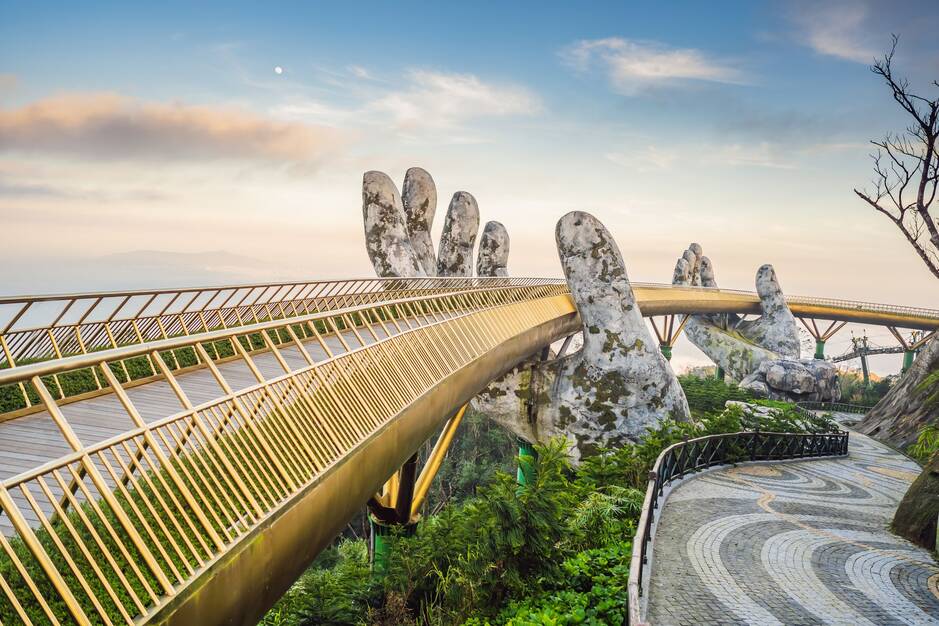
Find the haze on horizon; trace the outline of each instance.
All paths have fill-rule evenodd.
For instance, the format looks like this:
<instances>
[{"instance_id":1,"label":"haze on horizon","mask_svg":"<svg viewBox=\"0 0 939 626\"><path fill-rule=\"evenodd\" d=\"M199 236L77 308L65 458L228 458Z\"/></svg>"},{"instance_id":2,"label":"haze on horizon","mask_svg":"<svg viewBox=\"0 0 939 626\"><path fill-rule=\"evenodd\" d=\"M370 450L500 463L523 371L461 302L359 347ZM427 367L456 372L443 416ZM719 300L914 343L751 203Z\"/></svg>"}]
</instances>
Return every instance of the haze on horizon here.
<instances>
[{"instance_id":1,"label":"haze on horizon","mask_svg":"<svg viewBox=\"0 0 939 626\"><path fill-rule=\"evenodd\" d=\"M569 209L589 210L616 236L632 280L668 282L676 258L692 240L703 244L722 286L751 290L757 266L772 262L787 293L925 306L939 305L935 281L889 222L862 204L851 191L870 180L869 141L907 123L868 65L890 45L891 32L902 36L896 66L918 86L939 76L939 4L927 1L803 1L694 3L608 2L585 8L561 2L453 6L368 2L345 6L295 2L202 4L36 3L0 0L0 213L4 226L0 294L51 292L371 275L361 227L361 175L368 169L387 171L399 184L407 167L418 165L432 173L439 190L437 233L452 192L469 190L479 202L483 218L503 221L513 239L509 270L514 275L559 275L553 224ZM679 341L675 361L678 367L707 361L688 341ZM899 355L872 361L880 374L899 370ZM850 335L843 333L830 343L830 354L842 353Z\"/></svg>"}]
</instances>

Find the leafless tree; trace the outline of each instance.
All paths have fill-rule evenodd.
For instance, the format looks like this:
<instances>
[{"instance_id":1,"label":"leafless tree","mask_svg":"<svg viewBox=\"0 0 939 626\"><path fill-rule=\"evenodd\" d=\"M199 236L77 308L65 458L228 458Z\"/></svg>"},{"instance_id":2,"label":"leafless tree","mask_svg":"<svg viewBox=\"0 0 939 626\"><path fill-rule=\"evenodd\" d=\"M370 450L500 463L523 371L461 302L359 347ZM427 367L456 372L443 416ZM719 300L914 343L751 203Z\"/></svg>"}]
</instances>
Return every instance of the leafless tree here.
<instances>
[{"instance_id":1,"label":"leafless tree","mask_svg":"<svg viewBox=\"0 0 939 626\"><path fill-rule=\"evenodd\" d=\"M883 79L891 90L893 98L913 120L904 132L887 134L884 139L870 141L878 149L871 155L874 165L873 191L854 189L855 193L877 211L887 216L899 229L932 273L939 279L939 228L930 211L939 183L939 154L936 149L939 136L939 97L931 99L912 93L908 79L894 75L893 60L899 38L894 34L890 51L872 65L870 71ZM933 81L932 85L939 88L939 81Z\"/></svg>"}]
</instances>

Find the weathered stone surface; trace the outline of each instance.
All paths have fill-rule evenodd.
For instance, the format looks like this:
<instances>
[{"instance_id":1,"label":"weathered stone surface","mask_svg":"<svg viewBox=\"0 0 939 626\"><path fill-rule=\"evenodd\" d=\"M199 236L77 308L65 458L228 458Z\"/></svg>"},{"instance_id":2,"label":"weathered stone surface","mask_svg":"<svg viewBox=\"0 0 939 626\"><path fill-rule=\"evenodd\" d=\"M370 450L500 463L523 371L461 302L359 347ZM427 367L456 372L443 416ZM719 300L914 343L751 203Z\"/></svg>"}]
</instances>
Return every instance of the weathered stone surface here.
<instances>
[{"instance_id":1,"label":"weathered stone surface","mask_svg":"<svg viewBox=\"0 0 939 626\"><path fill-rule=\"evenodd\" d=\"M917 390L927 376L939 368L939 339L933 338L923 348L909 369L898 382L856 426L857 430L895 447L904 448L915 442L919 432L926 425L939 425L939 406L930 406L925 401L927 394Z\"/></svg>"},{"instance_id":2,"label":"weathered stone surface","mask_svg":"<svg viewBox=\"0 0 939 626\"><path fill-rule=\"evenodd\" d=\"M436 275L436 260L433 242L430 233L436 209L437 199L437 193L435 183L427 171L418 167L412 167L407 170L402 189L402 200L406 218L406 223L412 247L425 274L429 276Z\"/></svg>"},{"instance_id":3,"label":"weathered stone surface","mask_svg":"<svg viewBox=\"0 0 939 626\"><path fill-rule=\"evenodd\" d=\"M479 227L479 210L476 200L470 193L460 191L454 194L450 203L439 245L437 261L437 276L473 276L473 251Z\"/></svg>"},{"instance_id":4,"label":"weathered stone surface","mask_svg":"<svg viewBox=\"0 0 939 626\"><path fill-rule=\"evenodd\" d=\"M755 284L760 299L762 315L755 320L743 320L737 323L736 328L745 338L760 346L787 358L800 358L800 345L798 329L795 318L788 307L772 266L766 263L758 269Z\"/></svg>"},{"instance_id":5,"label":"weathered stone surface","mask_svg":"<svg viewBox=\"0 0 939 626\"><path fill-rule=\"evenodd\" d=\"M749 390L758 396L776 400L797 401L839 401L841 396L837 368L830 362L812 359L767 359L760 363L757 370L740 381L740 387Z\"/></svg>"},{"instance_id":6,"label":"weathered stone surface","mask_svg":"<svg viewBox=\"0 0 939 626\"><path fill-rule=\"evenodd\" d=\"M602 447L616 447L635 440L665 419L688 420L690 411L679 383L649 332L636 304L620 251L604 226L588 213L574 212L564 216L556 227L556 243L564 271L583 323L583 346L563 358L534 357L491 385L473 401L476 408L527 441L543 443L559 435L571 441L571 455L576 461ZM369 255L379 276L424 276L428 261L427 246L415 242L430 231L432 178L413 167L405 181L406 210L392 180L379 172L366 173L363 185L363 211ZM439 246L436 273L442 276L471 276L473 247L480 220L475 199L468 193L458 192L451 201ZM510 237L500 222L488 222L482 236L477 267L480 276L506 276Z\"/></svg>"},{"instance_id":7,"label":"weathered stone surface","mask_svg":"<svg viewBox=\"0 0 939 626\"><path fill-rule=\"evenodd\" d=\"M519 388L495 387L482 399L489 415L520 436L531 441L542 442L558 436L566 437L571 443L571 454L575 461L604 447L614 448L635 440L667 418L683 421L689 418L688 405L678 381L645 325L633 294L620 251L606 228L590 214L573 211L560 219L556 231L556 239L562 266L583 323L583 347L577 352L552 361L526 364L517 371ZM530 409L524 402L530 398L532 402Z\"/></svg>"},{"instance_id":8,"label":"weathered stone surface","mask_svg":"<svg viewBox=\"0 0 939 626\"><path fill-rule=\"evenodd\" d=\"M363 175L363 218L367 251L376 273L380 277L412 277L425 275L419 263L408 234L402 201L395 184L385 173L370 170Z\"/></svg>"},{"instance_id":9,"label":"weathered stone surface","mask_svg":"<svg viewBox=\"0 0 939 626\"><path fill-rule=\"evenodd\" d=\"M926 402L930 391L919 389L928 375L939 369L939 339L933 338L922 350L912 365L902 378L856 426L857 430L897 448L905 448L916 441L919 431L925 426L939 424L939 406ZM910 487L899 506L892 524L894 531L918 544L931 549L937 549L937 518L939 514L939 454L935 454L927 462L922 472Z\"/></svg>"},{"instance_id":10,"label":"weathered stone surface","mask_svg":"<svg viewBox=\"0 0 939 626\"><path fill-rule=\"evenodd\" d=\"M508 232L500 222L490 221L485 226L480 241L477 257L477 276L499 276L504 277L508 276L507 266L510 244Z\"/></svg>"},{"instance_id":11,"label":"weathered stone surface","mask_svg":"<svg viewBox=\"0 0 939 626\"><path fill-rule=\"evenodd\" d=\"M800 342L795 319L788 307L774 271L771 265L763 265L758 269L755 282L763 313L757 320L744 320L736 315L693 315L689 317L684 330L690 341L698 347L734 380L740 381L758 368L763 361L784 358L798 359L800 355ZM713 265L708 257L703 256L701 246L693 242L678 260L673 275L673 284L690 286L717 287Z\"/></svg>"}]
</instances>

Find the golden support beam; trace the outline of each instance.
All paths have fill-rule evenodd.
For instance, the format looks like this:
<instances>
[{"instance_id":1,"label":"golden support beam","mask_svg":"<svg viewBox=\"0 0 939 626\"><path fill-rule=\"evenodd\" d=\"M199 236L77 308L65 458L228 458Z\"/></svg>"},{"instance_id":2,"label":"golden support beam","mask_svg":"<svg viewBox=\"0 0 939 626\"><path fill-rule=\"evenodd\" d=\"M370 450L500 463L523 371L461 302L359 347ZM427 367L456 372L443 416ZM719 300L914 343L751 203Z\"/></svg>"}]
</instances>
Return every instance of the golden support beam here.
<instances>
[{"instance_id":1,"label":"golden support beam","mask_svg":"<svg viewBox=\"0 0 939 626\"><path fill-rule=\"evenodd\" d=\"M440 468L455 434L467 410L468 404L464 404L446 424L437 441L417 480L409 517L412 521L417 515L429 491L432 482Z\"/></svg>"}]
</instances>

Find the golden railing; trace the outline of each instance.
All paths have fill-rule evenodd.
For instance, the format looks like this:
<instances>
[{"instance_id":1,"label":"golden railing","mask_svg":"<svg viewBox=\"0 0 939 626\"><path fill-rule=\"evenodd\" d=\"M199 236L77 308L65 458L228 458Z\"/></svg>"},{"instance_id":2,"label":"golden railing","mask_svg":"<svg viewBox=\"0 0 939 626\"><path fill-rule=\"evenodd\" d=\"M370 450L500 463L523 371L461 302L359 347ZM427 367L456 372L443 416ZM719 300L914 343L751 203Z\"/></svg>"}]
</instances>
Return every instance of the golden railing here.
<instances>
[{"instance_id":1,"label":"golden railing","mask_svg":"<svg viewBox=\"0 0 939 626\"><path fill-rule=\"evenodd\" d=\"M358 507L453 412L496 377L539 347L577 330L579 323L565 284L540 284L469 289L440 295L399 298L100 351L0 371L0 386L30 384L72 452L0 483L0 507L15 532L0 536L0 619L5 623L135 624L148 621L180 624L236 616L241 624L255 618L345 522L344 513ZM131 427L119 435L90 445L80 440L49 387L51 376L92 367L118 399ZM117 364L134 358L149 358L174 391L180 410L147 424L119 377ZM164 355L192 349L219 385L219 398L194 407ZM257 384L234 392L212 353L219 344L227 344L257 378ZM284 374L266 379L250 355L258 340L275 356ZM304 365L293 368L284 354L288 348L301 354ZM318 362L307 348L313 341L327 355ZM264 561L281 555L275 571L265 571ZM225 577L237 567L249 567L237 576Z\"/></svg>"},{"instance_id":2,"label":"golden railing","mask_svg":"<svg viewBox=\"0 0 939 626\"><path fill-rule=\"evenodd\" d=\"M0 367L15 367L28 363L183 336L359 305L423 295L433 295L472 289L535 285L559 280L531 278L380 278L237 285L196 288L88 293L0 298ZM94 371L88 388L81 393L104 389L104 380ZM28 412L36 399L21 386L22 412ZM60 399L74 394L56 378L52 391ZM125 380L159 375L155 368L136 377L122 365ZM170 354L171 365L176 369L181 365L174 354Z\"/></svg>"},{"instance_id":3,"label":"golden railing","mask_svg":"<svg viewBox=\"0 0 939 626\"><path fill-rule=\"evenodd\" d=\"M551 281L538 278L425 278L378 278L250 284L174 289L140 290L30 296L0 297L0 364L15 365L138 343L308 314L320 311L420 295L431 295L472 288L533 285Z\"/></svg>"}]
</instances>

